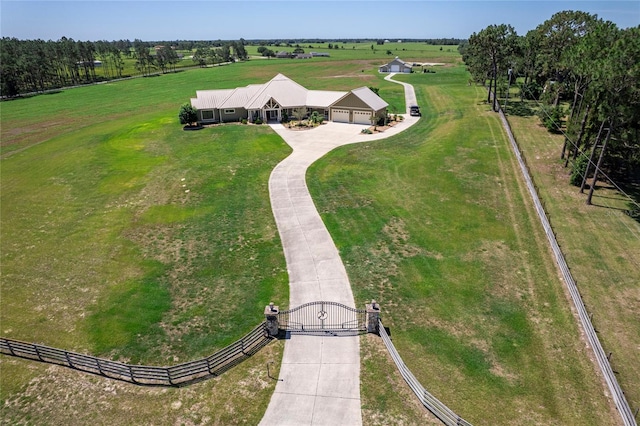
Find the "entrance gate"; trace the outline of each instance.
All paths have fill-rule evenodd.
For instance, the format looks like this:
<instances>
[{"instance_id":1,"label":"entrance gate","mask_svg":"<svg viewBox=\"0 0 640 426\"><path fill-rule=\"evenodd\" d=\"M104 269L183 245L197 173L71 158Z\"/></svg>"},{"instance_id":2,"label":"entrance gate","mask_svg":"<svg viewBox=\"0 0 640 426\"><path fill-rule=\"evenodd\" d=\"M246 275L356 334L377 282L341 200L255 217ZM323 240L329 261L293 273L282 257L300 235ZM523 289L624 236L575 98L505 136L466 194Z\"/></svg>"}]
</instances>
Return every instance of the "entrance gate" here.
<instances>
[{"instance_id":1,"label":"entrance gate","mask_svg":"<svg viewBox=\"0 0 640 426\"><path fill-rule=\"evenodd\" d=\"M337 302L321 301L304 304L290 310L282 311L277 314L278 317L279 329L294 332L367 332L367 311L363 309L355 309Z\"/></svg>"}]
</instances>

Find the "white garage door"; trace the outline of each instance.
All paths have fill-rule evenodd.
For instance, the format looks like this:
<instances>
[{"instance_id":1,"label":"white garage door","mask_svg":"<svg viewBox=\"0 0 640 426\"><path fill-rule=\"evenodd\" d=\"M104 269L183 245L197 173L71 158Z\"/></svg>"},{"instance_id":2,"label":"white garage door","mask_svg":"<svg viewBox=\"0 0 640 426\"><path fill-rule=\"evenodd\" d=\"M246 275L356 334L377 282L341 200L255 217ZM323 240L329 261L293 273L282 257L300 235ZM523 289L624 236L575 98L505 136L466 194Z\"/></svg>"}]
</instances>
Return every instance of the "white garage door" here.
<instances>
[{"instance_id":1,"label":"white garage door","mask_svg":"<svg viewBox=\"0 0 640 426\"><path fill-rule=\"evenodd\" d=\"M336 109L332 109L332 120L336 122L344 122L348 123L349 121L349 110Z\"/></svg>"},{"instance_id":2,"label":"white garage door","mask_svg":"<svg viewBox=\"0 0 640 426\"><path fill-rule=\"evenodd\" d=\"M353 116L353 122L357 124L371 124L371 112L367 111L354 111Z\"/></svg>"},{"instance_id":3,"label":"white garage door","mask_svg":"<svg viewBox=\"0 0 640 426\"><path fill-rule=\"evenodd\" d=\"M391 66L391 72L400 72L400 65L397 65L395 64Z\"/></svg>"}]
</instances>

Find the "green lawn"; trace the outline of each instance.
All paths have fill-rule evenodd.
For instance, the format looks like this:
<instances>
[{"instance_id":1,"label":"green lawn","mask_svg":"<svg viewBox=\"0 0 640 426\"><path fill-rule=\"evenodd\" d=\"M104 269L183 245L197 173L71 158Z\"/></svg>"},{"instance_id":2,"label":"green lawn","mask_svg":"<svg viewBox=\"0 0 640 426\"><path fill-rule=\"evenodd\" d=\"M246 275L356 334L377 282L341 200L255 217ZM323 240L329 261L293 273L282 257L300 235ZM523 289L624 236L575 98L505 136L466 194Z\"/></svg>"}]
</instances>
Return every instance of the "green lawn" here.
<instances>
[{"instance_id":1,"label":"green lawn","mask_svg":"<svg viewBox=\"0 0 640 426\"><path fill-rule=\"evenodd\" d=\"M261 60L80 88L2 103L0 116L2 285L0 289L2 335L137 362L169 365L207 355L241 336L261 320L264 303L288 299L286 267L269 203L267 185L270 172L291 151L268 127L231 125L184 133L177 121L178 108L199 90L234 87L264 82L281 72L309 89L348 90L363 86L377 86L392 111L405 109L402 88L379 75L376 67L390 59L386 49L409 61L446 62L433 73L397 77L415 84L424 119L410 130L389 140L347 147L331 153L309 171L308 184L346 264L358 306L373 298L379 300L396 346L421 383L456 411L475 424L611 424L616 422L579 333L541 231L497 117L482 102L483 90L469 85L455 48L406 43L381 46L347 45L324 60ZM276 383L266 376L266 362L278 367L283 344L279 341L220 378L182 389L161 390L136 387L30 362L0 356L0 417L3 423L57 424L73 416L81 423L236 424L242 418L255 425L261 417ZM373 339L363 342L363 401L366 423L425 423L424 415L386 359ZM388 386L380 386L380 367L385 369Z\"/></svg>"},{"instance_id":2,"label":"green lawn","mask_svg":"<svg viewBox=\"0 0 640 426\"><path fill-rule=\"evenodd\" d=\"M373 298L381 302L384 324L390 328L397 348L420 382L463 417L475 424L616 424L615 414L609 406L572 314L544 236L497 116L483 102L483 89L467 85L467 75L462 67L441 69L436 73L399 77L413 84L424 113L420 123L392 139L338 149L312 166L308 179L311 193L336 242L349 274L358 305ZM384 403L393 398L394 388L376 386L375 363L363 362L363 397L371 422L385 414ZM399 419L411 412L412 400L398 413ZM407 423L420 423L419 417Z\"/></svg>"},{"instance_id":3,"label":"green lawn","mask_svg":"<svg viewBox=\"0 0 640 426\"><path fill-rule=\"evenodd\" d=\"M193 70L191 80L186 73L76 89L2 103L1 232L2 275L0 320L3 336L138 363L168 366L208 355L241 337L263 319L263 307L272 300L288 300L288 281L283 254L270 206L267 185L271 170L292 150L267 127L230 125L185 133L177 120L178 106L201 88L224 87L224 79L232 79L230 71ZM193 404L202 405L202 398L191 398L197 388L209 402L196 416L210 410L210 418L234 419L237 409L253 420L261 418L275 383L268 378L264 366L268 360L279 364L282 347L278 343L255 360L241 365L238 372L184 391L159 392L115 386L141 402L139 422L168 423L189 421ZM3 423L15 424L21 421L41 424L72 416L73 406L90 407L95 400L103 400L108 381L79 374L69 370L0 357L0 401ZM91 422L91 415L102 423L114 412L115 423L130 424L125 405L108 399L113 411L90 410L82 419ZM167 406L183 400L184 407L141 420L156 407ZM243 397L232 391L234 380L246 384ZM65 404L70 392L76 404ZM31 399L36 389L43 401ZM39 405L48 406L48 411L40 414ZM219 82L210 83L212 76L220 76ZM228 402L232 393L239 404ZM60 384L44 378L58 377Z\"/></svg>"}]
</instances>

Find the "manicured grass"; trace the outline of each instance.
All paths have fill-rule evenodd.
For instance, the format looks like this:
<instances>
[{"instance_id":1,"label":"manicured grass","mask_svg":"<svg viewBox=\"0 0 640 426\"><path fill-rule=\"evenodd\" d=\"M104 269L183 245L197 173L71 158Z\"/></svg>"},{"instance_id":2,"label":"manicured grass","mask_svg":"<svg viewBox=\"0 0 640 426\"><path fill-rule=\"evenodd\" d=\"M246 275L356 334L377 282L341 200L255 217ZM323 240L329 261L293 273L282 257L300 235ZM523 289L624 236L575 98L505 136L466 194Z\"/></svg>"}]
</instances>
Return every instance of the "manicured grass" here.
<instances>
[{"instance_id":1,"label":"manicured grass","mask_svg":"<svg viewBox=\"0 0 640 426\"><path fill-rule=\"evenodd\" d=\"M312 195L345 261L358 305L375 298L382 304L384 324L391 328L396 347L419 380L454 410L474 424L615 424L616 420L583 343L546 243L497 116L482 101L484 94L481 88L467 85L467 75L462 67L441 69L435 74L410 75L398 77L414 84L423 113L420 123L392 139L341 148L311 166L308 181ZM381 389L364 380L362 387L364 404L372 408L389 399L393 389ZM370 362L363 362L363 377L374 377Z\"/></svg>"}]
</instances>

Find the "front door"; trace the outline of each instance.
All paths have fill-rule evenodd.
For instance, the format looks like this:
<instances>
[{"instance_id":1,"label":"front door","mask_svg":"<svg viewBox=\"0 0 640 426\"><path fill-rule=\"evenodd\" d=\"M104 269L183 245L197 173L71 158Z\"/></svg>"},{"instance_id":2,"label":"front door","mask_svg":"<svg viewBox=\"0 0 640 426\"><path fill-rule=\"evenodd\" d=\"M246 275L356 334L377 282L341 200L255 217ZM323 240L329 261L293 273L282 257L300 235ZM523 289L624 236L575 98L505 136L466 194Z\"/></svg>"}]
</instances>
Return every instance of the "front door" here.
<instances>
[{"instance_id":1,"label":"front door","mask_svg":"<svg viewBox=\"0 0 640 426\"><path fill-rule=\"evenodd\" d=\"M267 113L267 117L268 121L277 121L278 119L278 110L268 110Z\"/></svg>"}]
</instances>

